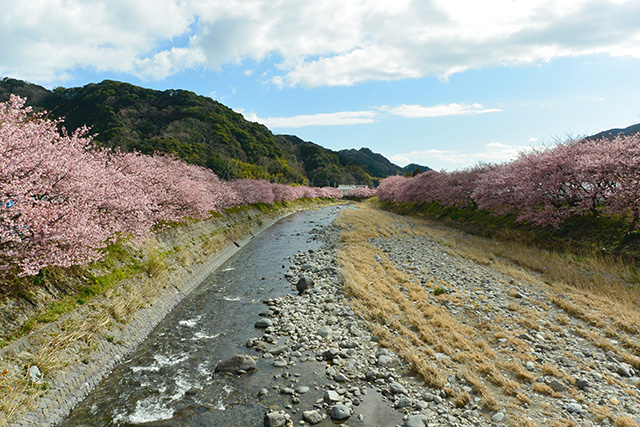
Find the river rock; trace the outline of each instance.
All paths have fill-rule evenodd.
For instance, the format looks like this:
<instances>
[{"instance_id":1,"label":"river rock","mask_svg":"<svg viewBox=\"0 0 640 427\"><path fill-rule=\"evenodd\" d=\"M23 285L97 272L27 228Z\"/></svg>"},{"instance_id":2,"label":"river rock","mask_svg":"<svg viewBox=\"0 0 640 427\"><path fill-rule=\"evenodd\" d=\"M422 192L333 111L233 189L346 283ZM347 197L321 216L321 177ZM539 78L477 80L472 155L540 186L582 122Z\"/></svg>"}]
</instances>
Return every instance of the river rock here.
<instances>
[{"instance_id":1,"label":"river rock","mask_svg":"<svg viewBox=\"0 0 640 427\"><path fill-rule=\"evenodd\" d=\"M216 367L215 370L216 373L234 373L234 374L247 372L250 371L254 371L256 368L256 362L251 356L247 355L235 355L228 359L219 363Z\"/></svg>"},{"instance_id":2,"label":"river rock","mask_svg":"<svg viewBox=\"0 0 640 427\"><path fill-rule=\"evenodd\" d=\"M505 414L502 412L497 412L491 416L491 419L492 421L497 423L503 421L505 417Z\"/></svg>"},{"instance_id":3,"label":"river rock","mask_svg":"<svg viewBox=\"0 0 640 427\"><path fill-rule=\"evenodd\" d=\"M570 413L574 413L578 412L582 410L582 405L581 405L577 403L573 402L567 406L567 411Z\"/></svg>"},{"instance_id":4,"label":"river rock","mask_svg":"<svg viewBox=\"0 0 640 427\"><path fill-rule=\"evenodd\" d=\"M271 319L267 318L262 318L255 323L255 328L264 329L273 326L273 322Z\"/></svg>"},{"instance_id":5,"label":"river rock","mask_svg":"<svg viewBox=\"0 0 640 427\"><path fill-rule=\"evenodd\" d=\"M397 382L394 382L390 384L389 389L393 394L406 394L407 392L406 388L401 384Z\"/></svg>"},{"instance_id":6,"label":"river rock","mask_svg":"<svg viewBox=\"0 0 640 427\"><path fill-rule=\"evenodd\" d=\"M422 414L418 414L416 415L412 415L405 419L404 424L405 427L424 427L428 425L428 418L426 415Z\"/></svg>"},{"instance_id":7,"label":"river rock","mask_svg":"<svg viewBox=\"0 0 640 427\"><path fill-rule=\"evenodd\" d=\"M327 403L332 403L339 402L341 399L340 395L335 391L333 390L329 390L325 392L323 396L323 400Z\"/></svg>"},{"instance_id":8,"label":"river rock","mask_svg":"<svg viewBox=\"0 0 640 427\"><path fill-rule=\"evenodd\" d=\"M304 411L303 414L303 419L308 423L312 425L318 424L319 423L323 421L323 417L322 416L318 411L314 410L310 411Z\"/></svg>"},{"instance_id":9,"label":"river rock","mask_svg":"<svg viewBox=\"0 0 640 427\"><path fill-rule=\"evenodd\" d=\"M264 422L264 427L281 427L286 426L288 421L285 413L277 412L271 412L266 414L265 413Z\"/></svg>"},{"instance_id":10,"label":"river rock","mask_svg":"<svg viewBox=\"0 0 640 427\"><path fill-rule=\"evenodd\" d=\"M296 285L296 289L298 290L299 294L301 294L308 289L314 286L314 281L310 277L304 276L299 279L299 280Z\"/></svg>"},{"instance_id":11,"label":"river rock","mask_svg":"<svg viewBox=\"0 0 640 427\"><path fill-rule=\"evenodd\" d=\"M329 411L330 416L333 421L341 421L345 420L349 418L351 414L349 409L346 405L338 404L331 407Z\"/></svg>"},{"instance_id":12,"label":"river rock","mask_svg":"<svg viewBox=\"0 0 640 427\"><path fill-rule=\"evenodd\" d=\"M330 326L324 325L326 326L322 326L317 332L317 335L324 338L331 336L333 333L333 331Z\"/></svg>"},{"instance_id":13,"label":"river rock","mask_svg":"<svg viewBox=\"0 0 640 427\"><path fill-rule=\"evenodd\" d=\"M550 381L548 385L552 388L551 389L557 392L563 392L566 388L562 383L557 380L553 379L555 380Z\"/></svg>"}]
</instances>

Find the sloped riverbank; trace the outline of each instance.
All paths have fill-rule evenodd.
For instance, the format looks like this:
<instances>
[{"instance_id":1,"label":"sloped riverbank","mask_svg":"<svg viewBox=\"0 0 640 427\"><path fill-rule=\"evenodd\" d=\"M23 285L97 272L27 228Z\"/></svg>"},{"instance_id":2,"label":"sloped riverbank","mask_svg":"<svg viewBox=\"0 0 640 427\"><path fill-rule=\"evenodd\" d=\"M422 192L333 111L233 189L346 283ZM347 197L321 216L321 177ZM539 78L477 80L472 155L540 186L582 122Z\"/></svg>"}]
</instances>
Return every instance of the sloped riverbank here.
<instances>
[{"instance_id":1,"label":"sloped riverbank","mask_svg":"<svg viewBox=\"0 0 640 427\"><path fill-rule=\"evenodd\" d=\"M174 228L162 232L149 242L168 255L162 261L166 266L153 274L138 274L125 280L117 286L59 319L20 339L0 350L0 362L3 392L0 416L0 425L50 425L60 421L98 382L139 345L172 308L197 286L222 263L259 233L282 217L299 210L313 208L317 204L295 204L287 208L273 209L243 209L229 215Z\"/></svg>"}]
</instances>

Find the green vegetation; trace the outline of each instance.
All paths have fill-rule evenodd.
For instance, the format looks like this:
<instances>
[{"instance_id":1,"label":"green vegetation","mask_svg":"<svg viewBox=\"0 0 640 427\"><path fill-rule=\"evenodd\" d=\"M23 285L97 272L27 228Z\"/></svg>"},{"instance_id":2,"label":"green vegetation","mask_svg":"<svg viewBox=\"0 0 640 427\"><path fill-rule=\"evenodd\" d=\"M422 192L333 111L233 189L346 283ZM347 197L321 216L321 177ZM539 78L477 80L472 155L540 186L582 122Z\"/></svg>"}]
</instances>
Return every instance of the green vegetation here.
<instances>
[{"instance_id":1,"label":"green vegetation","mask_svg":"<svg viewBox=\"0 0 640 427\"><path fill-rule=\"evenodd\" d=\"M36 306L34 291L40 288L55 290L59 297L48 304L36 314L28 318L19 329L0 338L0 348L25 335L40 325L56 321L64 315L72 311L79 305L85 304L95 297L102 294L116 285L123 280L142 271L149 271L149 264L154 260L160 259L163 255L153 252L149 252L149 261L143 265L139 261L140 255L124 247L121 242L107 247L104 260L93 264L88 267L73 267L69 268L49 267L42 270L38 275L25 277L11 276L2 277L2 288L10 299L14 295L28 300Z\"/></svg>"},{"instance_id":2,"label":"green vegetation","mask_svg":"<svg viewBox=\"0 0 640 427\"><path fill-rule=\"evenodd\" d=\"M402 168L392 163L386 158L380 154L372 152L369 148L362 148L358 150L353 149L343 150L338 152L341 157L360 166L367 173L373 177L378 178L382 178L393 175L406 175L404 174L414 175L418 170L423 171L432 170L426 166L422 166L415 164L410 164Z\"/></svg>"}]
</instances>

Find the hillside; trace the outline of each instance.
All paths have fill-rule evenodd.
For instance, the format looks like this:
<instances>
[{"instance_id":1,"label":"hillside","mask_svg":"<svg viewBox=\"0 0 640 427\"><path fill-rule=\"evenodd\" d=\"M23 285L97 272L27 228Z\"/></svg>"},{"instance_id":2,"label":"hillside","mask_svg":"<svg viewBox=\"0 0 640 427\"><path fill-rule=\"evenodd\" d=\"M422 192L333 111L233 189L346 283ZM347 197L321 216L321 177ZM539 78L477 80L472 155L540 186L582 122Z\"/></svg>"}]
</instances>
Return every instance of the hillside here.
<instances>
[{"instance_id":1,"label":"hillside","mask_svg":"<svg viewBox=\"0 0 640 427\"><path fill-rule=\"evenodd\" d=\"M617 136L628 136L640 132L640 123L622 129L618 128L611 129L600 132L587 138L591 140L595 140L603 138L610 139L614 138Z\"/></svg>"},{"instance_id":2,"label":"hillside","mask_svg":"<svg viewBox=\"0 0 640 427\"><path fill-rule=\"evenodd\" d=\"M312 185L347 184L373 184L372 175L379 179L403 171L384 157L367 149L347 150L365 154L358 156L335 152L293 136L275 135L263 125L245 120L243 116L214 100L185 90L170 90L160 91L143 88L126 83L106 80L100 83L73 88L56 88L52 91L37 85L5 77L0 83L0 101L6 101L11 93L27 98L29 104L37 110L48 110L53 117L64 117L67 129L71 131L84 125L91 127L99 144L110 147L118 147L124 151L139 151L143 153L161 152L172 153L191 163L208 167L225 179L244 177L260 178L289 183L307 183Z\"/></svg>"},{"instance_id":3,"label":"hillside","mask_svg":"<svg viewBox=\"0 0 640 427\"><path fill-rule=\"evenodd\" d=\"M358 150L352 149L341 150L338 152L341 156L358 165L366 172L370 175L374 177L382 178L393 175L403 175L407 173L413 174L416 169L423 171L432 170L428 167L415 164L408 165L403 168L394 164L381 154L372 152L369 148L364 147Z\"/></svg>"}]
</instances>

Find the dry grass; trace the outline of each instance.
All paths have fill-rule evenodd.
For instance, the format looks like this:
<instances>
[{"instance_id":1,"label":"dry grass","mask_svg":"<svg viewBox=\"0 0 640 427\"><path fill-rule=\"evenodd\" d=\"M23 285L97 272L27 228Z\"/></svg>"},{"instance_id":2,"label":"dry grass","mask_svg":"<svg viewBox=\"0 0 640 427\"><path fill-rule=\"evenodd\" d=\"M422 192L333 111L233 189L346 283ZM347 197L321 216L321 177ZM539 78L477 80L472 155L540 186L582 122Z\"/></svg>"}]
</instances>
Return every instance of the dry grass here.
<instances>
[{"instance_id":1,"label":"dry grass","mask_svg":"<svg viewBox=\"0 0 640 427\"><path fill-rule=\"evenodd\" d=\"M638 427L638 425L634 422L632 418L627 416L624 416L620 417L613 417L614 425L617 427Z\"/></svg>"},{"instance_id":2,"label":"dry grass","mask_svg":"<svg viewBox=\"0 0 640 427\"><path fill-rule=\"evenodd\" d=\"M446 382L447 377L457 370L462 371L466 381L482 399L484 406L495 411L511 400L519 405L529 399L520 392L520 383L533 383L536 377L524 368L522 361L530 360L528 343L505 333L501 327L509 322L499 316L494 323L485 322L477 329L457 320L441 305L440 300L448 299L452 305L470 306L472 302L460 296L442 295L436 296L430 291L442 283L433 277L423 286L415 284L407 274L397 269L387 255L373 246L368 240L383 237L405 238L408 232L415 235L429 234L431 230L414 224L404 225L391 215L365 206L361 206L356 210L343 211L335 223L343 228L342 239L345 245L338 255L341 271L345 279L344 291L350 296L354 309L370 322L373 332L379 335L383 345L391 348L408 362L425 380L428 385L441 388ZM505 337L513 349L503 356L492 349L493 340ZM515 304L514 309L523 313L526 324L534 328L539 327L534 317L535 311ZM443 363L433 364L435 352L447 354L454 364L450 367ZM459 395L454 404L463 405L464 399ZM447 233L441 233L438 237L447 237ZM399 287L405 288L407 292L400 292ZM484 263L490 260L480 258Z\"/></svg>"},{"instance_id":3,"label":"dry grass","mask_svg":"<svg viewBox=\"0 0 640 427\"><path fill-rule=\"evenodd\" d=\"M540 427L536 423L529 419L516 414L515 414L510 417L509 425L513 427Z\"/></svg>"},{"instance_id":4,"label":"dry grass","mask_svg":"<svg viewBox=\"0 0 640 427\"><path fill-rule=\"evenodd\" d=\"M504 407L518 408L524 404L543 407L545 396L556 398L564 397L542 382L536 382L536 375L524 367L525 362L534 360L529 343L516 337L523 332L532 333L537 331L547 338L569 326L589 341L605 350L613 350L634 367L640 362L640 315L634 304L640 301L640 291L626 287L618 277L632 277L627 267L601 260L559 255L513 243L503 243L468 235L419 218L403 217L378 210L374 204L361 204L357 208L342 212L335 223L343 228L341 239L344 245L338 256L345 282L344 289L356 311L368 321L373 332L380 336L382 345L390 348L407 361L429 386L442 388L450 375L462 372L466 381L482 399L484 406L491 411ZM472 299L460 293L439 295L436 289L450 286L439 278L430 276L430 268L418 272L423 285L416 284L415 278L397 268L387 254L377 249L369 240L379 238L408 239L412 236L425 236L439 243L448 254L474 260L514 279L500 282L512 299L507 307L514 314L502 316L492 310L491 301L481 296ZM540 367L544 374L575 383L575 379L549 364ZM540 288L535 299L521 299L522 285ZM453 317L441 304L446 299L451 307L460 307L462 315ZM449 355L448 362L435 363L435 352ZM559 308L565 313L548 320L548 313ZM465 406L465 399L457 394L453 404ZM577 391L569 386L563 395L576 397ZM556 418L555 425L571 425L571 421ZM526 418L517 419L516 424L513 425L529 425ZM557 414L553 404L548 406L550 414ZM616 349L611 342L612 338L621 344Z\"/></svg>"}]
</instances>

